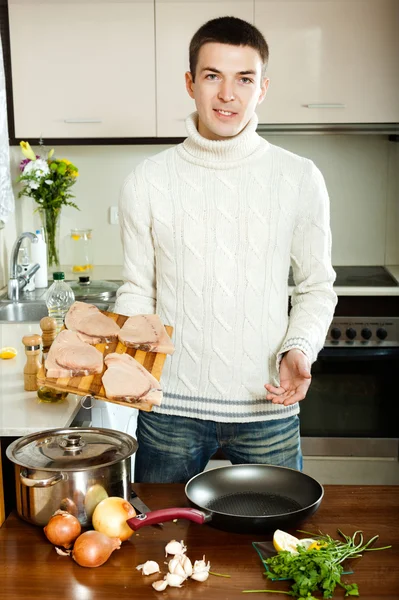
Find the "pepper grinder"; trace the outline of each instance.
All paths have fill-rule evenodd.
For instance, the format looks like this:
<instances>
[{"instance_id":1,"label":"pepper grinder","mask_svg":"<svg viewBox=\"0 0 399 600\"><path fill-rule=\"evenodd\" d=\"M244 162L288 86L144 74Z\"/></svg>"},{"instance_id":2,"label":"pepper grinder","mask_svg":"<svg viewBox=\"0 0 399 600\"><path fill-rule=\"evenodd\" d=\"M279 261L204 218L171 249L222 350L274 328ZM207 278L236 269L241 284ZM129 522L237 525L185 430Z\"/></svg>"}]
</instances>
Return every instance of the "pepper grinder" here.
<instances>
[{"instance_id":1,"label":"pepper grinder","mask_svg":"<svg viewBox=\"0 0 399 600\"><path fill-rule=\"evenodd\" d=\"M37 334L32 334L34 335L23 336L22 341L25 346L25 353L27 357L27 361L24 370L24 389L27 391L37 391L39 387L37 380L37 375L41 366L40 357L42 338Z\"/></svg>"},{"instance_id":2,"label":"pepper grinder","mask_svg":"<svg viewBox=\"0 0 399 600\"><path fill-rule=\"evenodd\" d=\"M40 326L42 331L43 357L43 363L48 352L57 334L57 323L55 319L51 317L47 316L42 318L40 322Z\"/></svg>"}]
</instances>

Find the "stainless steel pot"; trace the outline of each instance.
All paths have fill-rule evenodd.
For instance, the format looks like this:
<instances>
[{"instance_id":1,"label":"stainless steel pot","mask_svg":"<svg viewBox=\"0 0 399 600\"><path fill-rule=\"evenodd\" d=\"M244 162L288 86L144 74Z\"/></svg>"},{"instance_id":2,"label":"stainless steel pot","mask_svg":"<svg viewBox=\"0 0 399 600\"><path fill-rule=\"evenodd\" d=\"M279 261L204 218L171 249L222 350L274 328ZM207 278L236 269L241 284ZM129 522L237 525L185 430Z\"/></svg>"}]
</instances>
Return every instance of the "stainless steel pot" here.
<instances>
[{"instance_id":1,"label":"stainless steel pot","mask_svg":"<svg viewBox=\"0 0 399 600\"><path fill-rule=\"evenodd\" d=\"M137 450L137 441L129 435L109 429L91 428L71 428L50 430L29 435L18 439L8 446L6 453L9 459L15 463L17 510L20 517L34 525L45 526L54 512L59 509L66 510L75 515L83 526L90 526L92 514L96 505L107 496L117 496L129 500L130 490L131 457Z\"/></svg>"}]
</instances>

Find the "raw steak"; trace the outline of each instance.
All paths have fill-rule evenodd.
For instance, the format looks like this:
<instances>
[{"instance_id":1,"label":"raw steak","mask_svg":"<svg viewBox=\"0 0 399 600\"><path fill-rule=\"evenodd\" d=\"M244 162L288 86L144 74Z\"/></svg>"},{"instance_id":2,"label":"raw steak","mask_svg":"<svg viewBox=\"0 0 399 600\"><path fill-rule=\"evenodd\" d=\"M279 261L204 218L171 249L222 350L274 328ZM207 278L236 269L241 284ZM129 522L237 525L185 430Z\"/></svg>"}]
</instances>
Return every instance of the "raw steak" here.
<instances>
[{"instance_id":1,"label":"raw steak","mask_svg":"<svg viewBox=\"0 0 399 600\"><path fill-rule=\"evenodd\" d=\"M106 393L106 397L112 400L123 400L137 403L141 401L146 401L157 406L161 404L163 394L160 383L137 361L128 354L119 354L114 352L107 355L104 360L108 368L103 375L102 380Z\"/></svg>"},{"instance_id":2,"label":"raw steak","mask_svg":"<svg viewBox=\"0 0 399 600\"><path fill-rule=\"evenodd\" d=\"M65 317L65 326L70 330L75 331L82 340L90 344L95 344L105 342L110 342L116 340L120 329L119 325L109 317L101 313L99 309L94 305L76 301L70 308Z\"/></svg>"},{"instance_id":3,"label":"raw steak","mask_svg":"<svg viewBox=\"0 0 399 600\"><path fill-rule=\"evenodd\" d=\"M173 344L159 316L155 314L143 314L133 316L127 319L118 334L119 340L127 346L142 350L148 352L156 352L168 354L173 354L175 349Z\"/></svg>"},{"instance_id":4,"label":"raw steak","mask_svg":"<svg viewBox=\"0 0 399 600\"><path fill-rule=\"evenodd\" d=\"M67 330L62 330L57 336L52 345L45 361L46 375L49 378L55 378L81 376L98 373L101 373L103 369L103 356L101 352L92 346L81 341L75 332Z\"/></svg>"}]
</instances>

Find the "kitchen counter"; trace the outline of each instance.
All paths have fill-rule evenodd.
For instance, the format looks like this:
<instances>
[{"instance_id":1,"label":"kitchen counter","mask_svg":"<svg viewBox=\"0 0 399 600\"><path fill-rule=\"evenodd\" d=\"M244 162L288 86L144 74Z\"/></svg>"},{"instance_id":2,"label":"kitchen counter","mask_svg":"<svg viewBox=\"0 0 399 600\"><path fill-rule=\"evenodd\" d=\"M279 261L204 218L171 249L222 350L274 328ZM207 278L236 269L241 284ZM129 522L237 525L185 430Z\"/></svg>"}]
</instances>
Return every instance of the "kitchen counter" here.
<instances>
[{"instance_id":1,"label":"kitchen counter","mask_svg":"<svg viewBox=\"0 0 399 600\"><path fill-rule=\"evenodd\" d=\"M80 408L81 397L71 394L62 402L53 404L41 402L36 392L28 392L24 390L23 370L26 363L26 357L22 340L24 335L37 333L41 334L39 323L13 323L0 325L0 347L9 346L15 347L18 351L17 358L6 360L0 360L0 437L18 437L46 429L68 427Z\"/></svg>"},{"instance_id":2,"label":"kitchen counter","mask_svg":"<svg viewBox=\"0 0 399 600\"><path fill-rule=\"evenodd\" d=\"M184 520L164 523L164 527L147 527L140 530L111 555L107 563L98 568L81 568L69 557L58 556L40 528L27 524L12 513L0 530L0 599L28 600L53 600L57 597L73 600L104 600L117 599L142 600L149 598L227 600L243 599L242 590L262 589L288 590L287 582L270 582L263 577L264 568L251 542L272 539L268 534L250 535L230 533L214 529L209 525L198 525ZM379 533L378 546L393 545L390 550L379 552L366 552L362 558L351 563L355 573L344 577L344 581L358 583L361 600L397 600L399 588L399 486L325 486L325 496L318 512L299 527L314 532L321 530L337 539L337 526L348 535L359 529L363 530L366 540ZM210 575L205 583L187 580L181 589L168 587L164 592L156 593L150 583L162 578L166 571L164 547L171 539L184 540L187 546L187 555L194 561L204 557L211 562L211 571L232 576L227 578ZM184 486L180 484L135 484L134 488L139 497L153 509L188 505L184 492ZM156 560L160 566L162 574L143 576L135 567L147 560ZM275 600L283 598L282 594L266 594L259 597ZM338 587L333 598L344 598L344 592Z\"/></svg>"},{"instance_id":3,"label":"kitchen counter","mask_svg":"<svg viewBox=\"0 0 399 600\"><path fill-rule=\"evenodd\" d=\"M379 287L366 286L362 287L344 286L335 286L334 289L338 296L399 296L399 284L397 287L393 286ZM98 265L94 267L93 273L91 276L92 279L99 279L122 280L122 266L111 265L105 266ZM399 266L387 266L386 268L399 283ZM70 271L70 267L66 266L62 268L68 273L68 268ZM289 289L288 287L290 296L293 289L290 285Z\"/></svg>"}]
</instances>

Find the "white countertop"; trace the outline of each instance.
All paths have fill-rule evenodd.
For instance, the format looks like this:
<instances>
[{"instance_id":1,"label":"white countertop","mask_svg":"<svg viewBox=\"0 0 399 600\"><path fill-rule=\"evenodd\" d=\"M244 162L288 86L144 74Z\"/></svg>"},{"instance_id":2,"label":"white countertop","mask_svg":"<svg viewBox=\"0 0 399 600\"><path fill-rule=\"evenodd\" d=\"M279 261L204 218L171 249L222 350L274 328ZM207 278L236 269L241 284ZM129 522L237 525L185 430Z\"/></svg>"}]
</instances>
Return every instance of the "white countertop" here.
<instances>
[{"instance_id":1,"label":"white countertop","mask_svg":"<svg viewBox=\"0 0 399 600\"><path fill-rule=\"evenodd\" d=\"M36 392L28 392L24 390L23 370L26 363L26 357L22 337L28 334L41 333L39 323L33 324L24 323L22 324L6 324L0 325L0 347L13 346L19 351L16 358L5 360L0 359L0 437L13 436L17 437L47 429L68 427L80 408L81 397L70 393L64 401L55 404L41 402Z\"/></svg>"}]
</instances>

